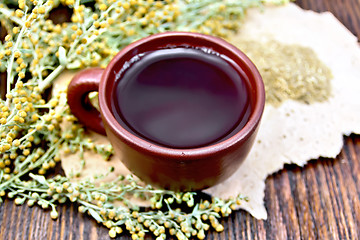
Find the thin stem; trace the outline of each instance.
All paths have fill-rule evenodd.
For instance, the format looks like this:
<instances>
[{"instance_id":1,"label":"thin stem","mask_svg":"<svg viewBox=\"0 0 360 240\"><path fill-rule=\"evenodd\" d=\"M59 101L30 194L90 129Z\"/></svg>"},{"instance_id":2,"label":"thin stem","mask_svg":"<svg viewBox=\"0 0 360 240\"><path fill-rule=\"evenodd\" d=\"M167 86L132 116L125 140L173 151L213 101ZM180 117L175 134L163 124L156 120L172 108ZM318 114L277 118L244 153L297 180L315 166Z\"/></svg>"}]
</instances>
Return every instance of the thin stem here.
<instances>
[{"instance_id":1,"label":"thin stem","mask_svg":"<svg viewBox=\"0 0 360 240\"><path fill-rule=\"evenodd\" d=\"M52 81L65 69L65 66L61 65L58 66L58 67L41 82L40 81L39 86L40 92L43 92L47 87L51 85Z\"/></svg>"},{"instance_id":2,"label":"thin stem","mask_svg":"<svg viewBox=\"0 0 360 240\"><path fill-rule=\"evenodd\" d=\"M30 136L34 134L35 132L36 134L36 130L34 130L30 132L25 135L18 140L21 142L26 139Z\"/></svg>"},{"instance_id":3,"label":"thin stem","mask_svg":"<svg viewBox=\"0 0 360 240\"><path fill-rule=\"evenodd\" d=\"M26 190L27 191L35 192L46 193L47 191L47 189L35 188L34 187L28 188L20 185L12 184L9 186L16 189Z\"/></svg>"},{"instance_id":4,"label":"thin stem","mask_svg":"<svg viewBox=\"0 0 360 240\"><path fill-rule=\"evenodd\" d=\"M99 210L98 211L102 210L102 208L97 206L93 204L82 200L78 200L79 203L87 207L91 208L95 210Z\"/></svg>"}]
</instances>

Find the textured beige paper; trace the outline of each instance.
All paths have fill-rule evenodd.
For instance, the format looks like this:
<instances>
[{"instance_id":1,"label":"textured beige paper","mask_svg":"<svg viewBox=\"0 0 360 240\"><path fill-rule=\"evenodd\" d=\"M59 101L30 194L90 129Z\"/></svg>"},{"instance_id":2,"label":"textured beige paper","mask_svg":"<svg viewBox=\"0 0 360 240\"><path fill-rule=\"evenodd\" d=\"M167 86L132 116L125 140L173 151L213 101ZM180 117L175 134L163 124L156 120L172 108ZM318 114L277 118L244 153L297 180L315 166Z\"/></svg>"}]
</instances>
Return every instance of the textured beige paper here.
<instances>
[{"instance_id":1,"label":"textured beige paper","mask_svg":"<svg viewBox=\"0 0 360 240\"><path fill-rule=\"evenodd\" d=\"M258 219L267 219L267 214L263 200L264 196L265 180L267 176L283 168L284 163L294 163L302 167L308 160L320 158L320 156L334 158L340 151L343 144L343 135L348 135L353 132L360 135L360 49L356 39L331 13L324 13L320 14L303 10L293 4L282 7L265 8L263 12L256 10L249 11L245 22L238 35L229 40L235 44L238 37L246 37L262 41L274 39L284 43L295 43L310 47L315 50L321 60L332 69L334 77L333 82L333 95L328 102L307 105L289 100L277 108L267 105L263 117L255 144L247 159L233 176L225 182L204 191L212 195L225 198L241 193L249 197L250 201L240 206ZM110 165L115 166L115 174L129 172L116 157L105 163L99 156L87 153L87 164L81 176L88 177L95 173L105 173ZM76 156L67 156L62 159L62 165L67 175L73 170L80 166ZM61 79L71 79L70 75L62 75ZM100 136L94 135L98 138L105 139Z\"/></svg>"}]
</instances>

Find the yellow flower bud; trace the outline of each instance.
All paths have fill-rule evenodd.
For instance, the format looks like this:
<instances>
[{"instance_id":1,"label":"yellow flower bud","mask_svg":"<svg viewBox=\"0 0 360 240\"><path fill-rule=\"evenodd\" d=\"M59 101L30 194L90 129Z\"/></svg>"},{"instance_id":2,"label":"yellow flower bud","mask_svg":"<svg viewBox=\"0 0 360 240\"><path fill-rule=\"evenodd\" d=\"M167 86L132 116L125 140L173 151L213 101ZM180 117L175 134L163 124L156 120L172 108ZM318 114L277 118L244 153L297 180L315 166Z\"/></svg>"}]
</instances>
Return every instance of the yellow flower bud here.
<instances>
[{"instance_id":1,"label":"yellow flower bud","mask_svg":"<svg viewBox=\"0 0 360 240\"><path fill-rule=\"evenodd\" d=\"M11 148L11 145L9 144L5 144L4 146L3 144L3 148L6 152L7 151Z\"/></svg>"},{"instance_id":2,"label":"yellow flower bud","mask_svg":"<svg viewBox=\"0 0 360 240\"><path fill-rule=\"evenodd\" d=\"M107 8L106 4L101 4L99 7L99 8L101 11L105 11Z\"/></svg>"},{"instance_id":3,"label":"yellow flower bud","mask_svg":"<svg viewBox=\"0 0 360 240\"><path fill-rule=\"evenodd\" d=\"M20 72L18 75L20 79L21 77L21 79L25 78L25 73L24 72Z\"/></svg>"},{"instance_id":4,"label":"yellow flower bud","mask_svg":"<svg viewBox=\"0 0 360 240\"><path fill-rule=\"evenodd\" d=\"M20 117L26 117L27 115L27 113L25 111L21 110L22 111L18 111L20 112L18 113Z\"/></svg>"},{"instance_id":5,"label":"yellow flower bud","mask_svg":"<svg viewBox=\"0 0 360 240\"><path fill-rule=\"evenodd\" d=\"M1 118L0 121L1 124L6 124L7 123L7 119L5 118Z\"/></svg>"},{"instance_id":6,"label":"yellow flower bud","mask_svg":"<svg viewBox=\"0 0 360 240\"><path fill-rule=\"evenodd\" d=\"M45 12L45 7L42 6L38 8L38 13L40 14L44 14Z\"/></svg>"},{"instance_id":7,"label":"yellow flower bud","mask_svg":"<svg viewBox=\"0 0 360 240\"><path fill-rule=\"evenodd\" d=\"M25 149L24 151L23 149L23 155L28 156L30 154L30 150L29 149Z\"/></svg>"},{"instance_id":8,"label":"yellow flower bud","mask_svg":"<svg viewBox=\"0 0 360 240\"><path fill-rule=\"evenodd\" d=\"M65 1L66 5L74 5L75 4L75 0L67 0Z\"/></svg>"},{"instance_id":9,"label":"yellow flower bud","mask_svg":"<svg viewBox=\"0 0 360 240\"><path fill-rule=\"evenodd\" d=\"M130 4L128 2L124 2L122 5L122 7L126 10L128 10L130 8Z\"/></svg>"},{"instance_id":10,"label":"yellow flower bud","mask_svg":"<svg viewBox=\"0 0 360 240\"><path fill-rule=\"evenodd\" d=\"M15 59L16 58L19 58L21 55L20 51L16 51L14 54Z\"/></svg>"},{"instance_id":11,"label":"yellow flower bud","mask_svg":"<svg viewBox=\"0 0 360 240\"><path fill-rule=\"evenodd\" d=\"M58 213L55 211L51 211L50 215L52 219L57 219L58 217Z\"/></svg>"},{"instance_id":12,"label":"yellow flower bud","mask_svg":"<svg viewBox=\"0 0 360 240\"><path fill-rule=\"evenodd\" d=\"M13 27L12 31L13 31L14 34L16 34L20 32L20 28L18 27Z\"/></svg>"},{"instance_id":13,"label":"yellow flower bud","mask_svg":"<svg viewBox=\"0 0 360 240\"><path fill-rule=\"evenodd\" d=\"M114 19L112 18L108 18L108 20L107 20L110 25L114 23Z\"/></svg>"},{"instance_id":14,"label":"yellow flower bud","mask_svg":"<svg viewBox=\"0 0 360 240\"><path fill-rule=\"evenodd\" d=\"M9 48L13 46L13 42L7 42L5 45L5 47Z\"/></svg>"},{"instance_id":15,"label":"yellow flower bud","mask_svg":"<svg viewBox=\"0 0 360 240\"><path fill-rule=\"evenodd\" d=\"M24 15L24 12L22 10L18 9L15 11L16 16L20 18Z\"/></svg>"},{"instance_id":16,"label":"yellow flower bud","mask_svg":"<svg viewBox=\"0 0 360 240\"><path fill-rule=\"evenodd\" d=\"M114 229L116 228L111 228L109 231L109 235L111 238L115 238L117 234L116 230Z\"/></svg>"}]
</instances>

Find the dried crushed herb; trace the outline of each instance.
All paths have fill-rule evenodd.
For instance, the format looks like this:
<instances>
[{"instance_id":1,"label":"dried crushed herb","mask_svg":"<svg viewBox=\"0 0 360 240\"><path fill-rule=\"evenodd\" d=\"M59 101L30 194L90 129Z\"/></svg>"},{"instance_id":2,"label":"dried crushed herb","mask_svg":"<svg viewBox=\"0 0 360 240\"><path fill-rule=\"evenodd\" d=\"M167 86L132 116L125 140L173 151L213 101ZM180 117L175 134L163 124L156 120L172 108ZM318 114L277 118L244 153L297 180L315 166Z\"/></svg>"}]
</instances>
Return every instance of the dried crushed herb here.
<instances>
[{"instance_id":1,"label":"dried crushed herb","mask_svg":"<svg viewBox=\"0 0 360 240\"><path fill-rule=\"evenodd\" d=\"M240 39L235 44L249 56L257 67L264 80L266 95L266 102L275 106L278 106L285 101L290 99L309 104L316 102L326 101L331 95L331 83L332 75L331 71L318 57L314 51L310 48L294 44L286 44L273 40L266 42L261 42L253 40Z\"/></svg>"}]
</instances>

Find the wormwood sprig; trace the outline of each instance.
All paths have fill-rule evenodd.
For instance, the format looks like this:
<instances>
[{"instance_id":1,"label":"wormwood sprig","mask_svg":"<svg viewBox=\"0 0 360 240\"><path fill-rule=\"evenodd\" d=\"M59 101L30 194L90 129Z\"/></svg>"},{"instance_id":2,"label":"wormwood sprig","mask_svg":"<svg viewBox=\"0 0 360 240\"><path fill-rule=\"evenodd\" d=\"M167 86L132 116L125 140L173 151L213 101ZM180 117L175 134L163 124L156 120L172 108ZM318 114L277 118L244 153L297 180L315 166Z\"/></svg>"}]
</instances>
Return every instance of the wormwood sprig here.
<instances>
[{"instance_id":1,"label":"wormwood sprig","mask_svg":"<svg viewBox=\"0 0 360 240\"><path fill-rule=\"evenodd\" d=\"M0 21L8 29L9 39L13 38L21 31L25 31L29 37L24 38L20 47L27 57L23 59L33 76L37 76L40 89L44 90L62 70L82 68L89 66L105 66L118 51L131 42L138 39L155 33L172 30L189 31L195 31L225 37L237 29L248 8L253 7L260 7L265 3L271 3L276 4L289 2L285 0L258 0L236 1L231 0L223 1L205 0L177 1L173 0L163 1L119 1L86 1L87 5L93 3L95 10L82 4L81 0L42 1L19 1L19 10L10 9L5 5L0 6ZM58 6L61 2L70 8L73 13L71 21L55 25L48 17L52 9ZM43 78L51 73L47 79Z\"/></svg>"},{"instance_id":2,"label":"wormwood sprig","mask_svg":"<svg viewBox=\"0 0 360 240\"><path fill-rule=\"evenodd\" d=\"M195 236L200 239L205 239L205 233L211 227L218 231L222 231L223 227L219 221L220 218L228 216L241 202L247 199L242 196L224 201L215 197L211 200L201 200L195 204L194 199L196 193L192 192L180 193L175 193L171 191L161 190L156 190L149 186L142 187L131 175L125 177L122 176L112 182L104 183L99 186L88 180L77 183L70 182L68 178L58 175L51 179L47 179L41 175L35 175L31 173L30 176L32 179L25 182L15 181L10 184L8 196L15 199L15 204L26 204L32 206L36 204L45 209L51 208L50 216L55 219L59 216L55 206L59 203L71 202L77 203L79 212L87 213L97 221L109 229L109 233L110 237L114 237L122 232L126 229L131 234L133 239L143 239L146 233L151 233L159 239L165 239L167 234L174 235L179 239L187 239ZM134 197L150 200L152 203L151 209L143 210L126 199ZM187 212L172 206L180 206L185 203L191 210ZM115 201L121 201L123 205L116 205Z\"/></svg>"},{"instance_id":3,"label":"wormwood sprig","mask_svg":"<svg viewBox=\"0 0 360 240\"><path fill-rule=\"evenodd\" d=\"M95 184L94 180L86 180L72 183L70 178L62 176L49 177L46 173L53 170L61 160L60 151L78 153L81 159L85 150L90 150L100 154L107 158L112 154L112 147L108 145L96 145L84 137L85 130L71 113L64 99L65 93L61 91L49 97L46 91L64 69L78 69L90 66L105 66L116 53L130 42L154 33L171 30L194 31L226 37L229 33L236 30L248 7L259 7L266 3L286 3L281 0L249 0L245 1L185 0L148 1L132 0L85 0L8 0L0 3L0 22L7 32L5 39L0 44L0 72L6 72L6 97L0 101L0 203L4 197L14 198L15 204L38 205L45 209L50 209L51 218L55 219L59 216L56 208L58 204L69 202L77 204L80 212L87 213L98 222L109 228L109 236L113 237L125 230L131 234L133 239L143 239L148 232L160 239L172 234L181 240L196 237L202 240L210 227L222 232L223 227L219 222L220 217L228 216L245 199L242 195L225 201L217 198L207 200L200 198L196 192L178 193L165 190L160 190L141 184L130 175L125 177L121 176L114 181ZM61 5L66 6L72 14L69 22L55 23L50 19L53 9ZM131 199L149 200L152 206L148 209L140 208ZM63 128L64 123L72 127Z\"/></svg>"}]
</instances>

